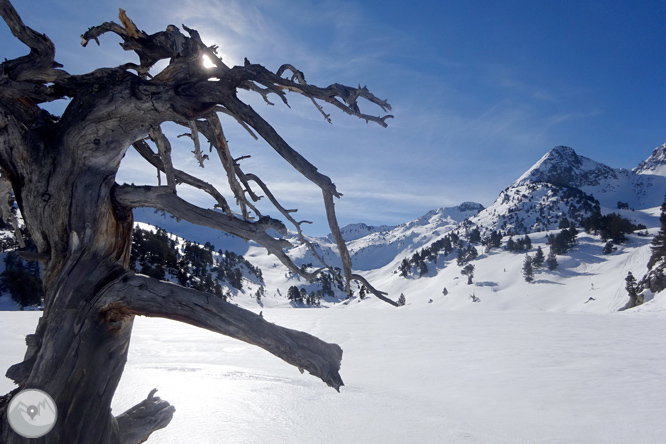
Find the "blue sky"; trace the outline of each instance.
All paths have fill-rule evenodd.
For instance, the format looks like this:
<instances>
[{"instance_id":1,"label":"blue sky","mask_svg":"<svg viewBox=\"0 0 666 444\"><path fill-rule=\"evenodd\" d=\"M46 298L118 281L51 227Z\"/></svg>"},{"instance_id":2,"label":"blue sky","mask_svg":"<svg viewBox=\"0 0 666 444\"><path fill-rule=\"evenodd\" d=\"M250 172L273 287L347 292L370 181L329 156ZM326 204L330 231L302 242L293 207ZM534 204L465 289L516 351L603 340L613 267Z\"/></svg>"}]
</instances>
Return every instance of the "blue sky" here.
<instances>
[{"instance_id":1,"label":"blue sky","mask_svg":"<svg viewBox=\"0 0 666 444\"><path fill-rule=\"evenodd\" d=\"M344 196L336 205L341 223L395 224L409 221L434 208L473 200L489 206L500 192L555 145L570 145L580 154L615 167L633 168L666 140L666 3L662 1L414 1L301 1L153 0L113 1L24 0L13 2L26 23L55 40L58 61L72 74L135 60L134 55L121 51L116 36L103 36L100 46L80 47L80 35L90 26L117 19L117 9L122 6L140 28L152 34L171 24L198 28L206 44L216 44L226 64L241 64L244 57L273 70L288 62L302 70L309 82L324 86L334 82L366 85L374 94L392 103L394 118L386 129L332 111L333 125L327 124L312 105L296 96L290 96L292 108L266 106L259 100L247 98L290 144L332 178ZM267 145L254 141L232 121L222 121L234 156L252 154L242 167L265 177L285 206L299 208L299 217L316 222L307 232L320 235L327 232L320 192L291 170ZM224 187L220 167L210 162L204 170L197 169L188 147L182 139L178 148L180 166ZM119 180L154 183L156 174L129 155ZM1 25L2 57L13 58L26 52ZM205 205L206 201L188 189L181 194ZM382 111L366 105L365 112L374 114Z\"/></svg>"}]
</instances>

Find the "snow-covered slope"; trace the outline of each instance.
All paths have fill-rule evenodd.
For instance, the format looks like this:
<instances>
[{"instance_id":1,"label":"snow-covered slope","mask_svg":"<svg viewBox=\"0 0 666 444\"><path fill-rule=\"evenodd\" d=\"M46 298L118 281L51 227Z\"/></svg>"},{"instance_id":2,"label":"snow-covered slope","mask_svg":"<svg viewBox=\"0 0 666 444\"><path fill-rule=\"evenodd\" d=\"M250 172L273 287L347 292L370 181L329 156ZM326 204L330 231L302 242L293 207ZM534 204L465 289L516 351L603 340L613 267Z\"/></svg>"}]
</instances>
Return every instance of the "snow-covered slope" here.
<instances>
[{"instance_id":1,"label":"snow-covered slope","mask_svg":"<svg viewBox=\"0 0 666 444\"><path fill-rule=\"evenodd\" d=\"M454 229L460 222L473 216L484 208L479 203L466 202L455 207L449 207L436 209L413 221L398 226L387 232L375 233L350 243L349 248L355 268L359 270L370 270L380 268L392 262L398 257L402 257L428 245L440 237Z\"/></svg>"},{"instance_id":2,"label":"snow-covered slope","mask_svg":"<svg viewBox=\"0 0 666 444\"><path fill-rule=\"evenodd\" d=\"M348 242L367 236L374 233L384 233L390 231L396 227L392 226L383 225L379 226L369 226L363 223L356 223L347 225L341 228L340 231L344 240ZM334 243L335 241L331 233L326 238L328 241Z\"/></svg>"},{"instance_id":3,"label":"snow-covered slope","mask_svg":"<svg viewBox=\"0 0 666 444\"><path fill-rule=\"evenodd\" d=\"M155 210L151 208L138 208L134 210L134 219L138 222L146 223L163 229L182 238L202 245L208 242L220 247L224 250L232 251L237 254L245 254L249 247L248 242L237 237L212 228L195 225L183 220L178 220L174 217L163 212Z\"/></svg>"},{"instance_id":4,"label":"snow-covered slope","mask_svg":"<svg viewBox=\"0 0 666 444\"><path fill-rule=\"evenodd\" d=\"M392 262L398 257L402 257L428 245L440 237L454 229L460 222L473 216L484 208L478 203L466 202L457 206L436 209L413 221L393 227L368 227L364 224L357 224L345 226L341 230L348 240L348 246L355 269L366 271L383 267ZM329 235L325 238L312 238L311 240L327 262L334 266L340 266L340 262L337 256L337 248ZM312 256L304 245L291 250L290 254L296 258L296 263L316 263L316 259ZM355 236L363 231L369 231L366 236Z\"/></svg>"},{"instance_id":5,"label":"snow-covered slope","mask_svg":"<svg viewBox=\"0 0 666 444\"><path fill-rule=\"evenodd\" d=\"M556 229L564 218L579 222L600 207L593 196L588 195L577 188L564 187L544 182L527 182L523 184L513 185L501 192L497 200L489 207L470 220L484 231L497 230L506 233L521 234Z\"/></svg>"},{"instance_id":6,"label":"snow-covered slope","mask_svg":"<svg viewBox=\"0 0 666 444\"><path fill-rule=\"evenodd\" d=\"M549 248L546 243L549 232L531 233L532 247L527 253L512 253L499 248L485 252L482 246L475 246L480 252L479 257L471 263L475 266L473 284L468 284L455 260L455 255L440 256L436 262L427 262L429 272L423 277L410 276L406 279L395 272L398 263L367 273L368 278L376 287L388 292L394 298L401 294L405 295L409 304L441 306L451 310L536 311L609 313L620 310L629 300L625 287L625 278L630 271L635 276L643 276L647 270L647 262L650 256L650 236L630 235L628 241L620 246L612 254L603 254L604 242L597 236L581 233L578 237L578 244L566 254L557 257L558 265L553 272L542 266L536 272L532 283L524 281L522 269L526 255L534 256L536 249L540 247L547 255ZM656 311L666 310L666 295L659 294L650 302Z\"/></svg>"}]
</instances>

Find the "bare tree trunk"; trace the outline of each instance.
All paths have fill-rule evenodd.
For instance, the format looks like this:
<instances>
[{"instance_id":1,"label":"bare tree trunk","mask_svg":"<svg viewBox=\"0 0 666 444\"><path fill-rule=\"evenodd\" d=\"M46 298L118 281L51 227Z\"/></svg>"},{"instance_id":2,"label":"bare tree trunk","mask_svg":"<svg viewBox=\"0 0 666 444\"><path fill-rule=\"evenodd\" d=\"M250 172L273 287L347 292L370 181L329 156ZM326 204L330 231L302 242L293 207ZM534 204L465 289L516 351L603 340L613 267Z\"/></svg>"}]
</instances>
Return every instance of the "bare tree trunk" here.
<instances>
[{"instance_id":1,"label":"bare tree trunk","mask_svg":"<svg viewBox=\"0 0 666 444\"><path fill-rule=\"evenodd\" d=\"M339 197L334 184L285 142L262 117L235 96L238 88L260 93L267 102L269 94L275 94L286 103L286 90L310 97L325 118L329 119L315 99L326 102L352 115L385 126L388 116L375 117L360 113L357 101L360 97L385 109L391 108L364 89L335 84L323 89L305 83L303 74L287 64L274 73L246 61L245 67L227 67L202 43L197 32L186 27L188 38L174 27L150 36L137 28L121 10L122 26L109 21L83 34L84 45L107 31L122 37L124 49L135 51L142 62L75 76L63 71L54 59L55 50L49 38L25 26L8 0L0 0L0 14L16 37L30 48L29 55L2 63L0 73L0 171L6 198L7 180L38 251L30 257L41 261L46 306L35 333L27 338L28 347L24 361L11 367L6 374L22 388L36 388L48 392L57 403L58 419L53 430L43 437L27 440L9 429L5 410L15 391L0 398L0 443L29 443L135 444L145 441L153 431L168 425L175 409L152 392L141 403L115 418L109 409L126 362L134 315L165 317L192 324L257 345L337 389L343 384L338 372L343 351L310 335L276 326L210 295L128 272L134 207L143 206L157 208L197 224L213 227L262 244L296 274L301 272L284 251L287 241L267 235L268 228L286 232L282 222L260 214L250 201L260 198L249 187L250 179L259 185L282 214L287 213L257 176L243 172L227 147L216 112L230 114L249 131L257 133L300 173L322 188L330 224L342 255L345 278L361 280L374 294L395 305L360 276L352 273L349 256L337 226L332 197ZM217 151L243 218L235 217L224 197L214 186L174 168L170 145L159 126L167 120L188 128L200 161L199 136L205 137ZM123 154L132 146L152 165L167 174L167 187L136 187L114 183ZM210 194L224 213L194 206L177 196L177 186L185 182ZM42 110L38 104L71 96L65 113L59 119ZM169 66L150 80L147 71L159 59L170 59ZM204 70L200 62L205 54L217 65L213 70ZM158 148L155 153L145 140L149 137ZM288 71L293 73L291 80L280 76ZM316 275L304 273L311 280Z\"/></svg>"}]
</instances>

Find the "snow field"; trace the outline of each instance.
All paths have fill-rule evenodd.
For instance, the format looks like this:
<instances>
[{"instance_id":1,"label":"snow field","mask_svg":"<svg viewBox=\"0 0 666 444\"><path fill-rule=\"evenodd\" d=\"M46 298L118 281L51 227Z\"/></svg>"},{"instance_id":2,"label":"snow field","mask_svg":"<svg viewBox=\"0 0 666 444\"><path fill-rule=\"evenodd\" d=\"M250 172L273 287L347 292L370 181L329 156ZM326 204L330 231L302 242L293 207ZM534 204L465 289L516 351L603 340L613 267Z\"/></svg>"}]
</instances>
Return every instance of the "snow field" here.
<instances>
[{"instance_id":1,"label":"snow field","mask_svg":"<svg viewBox=\"0 0 666 444\"><path fill-rule=\"evenodd\" d=\"M429 305L396 308L366 303L327 309L267 308L263 315L271 322L305 331L342 346L344 353L341 374L346 384L339 394L314 377L304 374L257 347L167 320L136 318L128 363L113 404L116 415L138 402L153 388L178 409L170 426L154 434L148 443L267 443L315 442L320 443L400 443L411 442L463 444L622 444L629 443L658 444L666 441L666 400L666 352L662 339L666 333L665 314L642 313L602 315L578 313L451 311ZM0 365L5 368L21 359L24 351L23 335L33 331L39 312L1 312L0 323L6 333L0 339ZM9 379L0 381L2 393L14 388Z\"/></svg>"},{"instance_id":2,"label":"snow field","mask_svg":"<svg viewBox=\"0 0 666 444\"><path fill-rule=\"evenodd\" d=\"M666 412L662 394L666 391L666 353L660 340L666 329L661 317L641 316L534 313L455 313L416 307L376 310L357 305L352 309L305 310L271 309L264 313L269 321L304 330L344 347L342 375L347 385L338 394L313 377L305 375L262 350L203 331L161 320L138 319L128 366L115 403L119 412L136 402L136 396L158 386L161 395L179 409L170 428L153 436L152 443L217 442L213 437L224 436L226 442L253 443L271 442L366 443L440 442L469 443L659 443L666 439L666 429L660 419Z\"/></svg>"},{"instance_id":3,"label":"snow field","mask_svg":"<svg viewBox=\"0 0 666 444\"><path fill-rule=\"evenodd\" d=\"M389 292L394 301L403 292L409 305L427 305L449 310L500 311L514 310L525 311L615 313L627 303L628 297L625 287L625 278L630 271L637 277L642 277L647 271L646 265L651 253L650 246L651 237L629 235L627 242L619 246L617 251L607 255L603 254L603 244L598 237L581 232L578 236L578 245L566 255L556 256L559 264L555 271L549 271L545 265L536 271L532 284L524 281L522 271L525 253L512 253L497 249L485 253L483 246L477 245L480 256L471 262L475 267L473 285L467 285L467 277L460 274L461 267L456 264L454 252L446 258L440 257L437 263L427 262L429 273L420 278L404 278L394 272L404 256L399 256L384 268L364 273L376 288ZM528 253L532 258L540 246L547 257L549 250L546 240L549 231L529 234L532 241L532 248ZM657 294L657 300L650 302L666 308L666 297ZM480 301L474 303L470 295L476 296ZM445 287L449 295L442 295Z\"/></svg>"}]
</instances>

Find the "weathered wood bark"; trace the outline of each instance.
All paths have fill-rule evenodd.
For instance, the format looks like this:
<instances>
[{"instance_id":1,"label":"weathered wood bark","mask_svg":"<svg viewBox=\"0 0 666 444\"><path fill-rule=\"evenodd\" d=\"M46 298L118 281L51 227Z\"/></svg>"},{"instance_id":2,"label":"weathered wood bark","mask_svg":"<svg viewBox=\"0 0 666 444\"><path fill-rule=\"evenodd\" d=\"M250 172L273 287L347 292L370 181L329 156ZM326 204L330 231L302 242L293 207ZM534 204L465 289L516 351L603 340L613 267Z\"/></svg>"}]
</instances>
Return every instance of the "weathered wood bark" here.
<instances>
[{"instance_id":1,"label":"weathered wood bark","mask_svg":"<svg viewBox=\"0 0 666 444\"><path fill-rule=\"evenodd\" d=\"M159 316L200 326L259 346L338 389L343 384L338 371L343 351L308 334L279 327L206 294L128 272L133 208L140 206L157 208L194 223L213 227L262 244L294 272L301 273L283 250L287 242L267 235L268 228L286 231L282 222L260 214L250 201L258 199L248 182L255 181L283 215L287 213L257 176L243 172L226 144L216 112L230 114L250 132L254 131L298 171L322 189L329 221L343 258L345 278L361 280L377 295L392 303L352 271L348 252L337 227L332 198L340 196L331 180L288 145L259 114L236 97L237 88L256 92L266 99L273 93L286 103L286 90L310 97L325 118L330 120L316 100L325 101L349 114L385 126L386 118L362 114L357 102L360 97L387 110L391 107L364 89L335 84L323 89L306 83L302 73L287 64L274 73L246 61L245 66L227 67L201 40L197 32L184 26L189 38L174 27L150 36L137 28L121 10L121 24L105 23L83 34L83 46L105 32L115 33L123 40L122 47L137 53L141 63L102 69L83 75L70 75L55 62L55 49L49 38L26 27L8 0L0 0L0 14L15 36L30 48L29 55L0 64L0 170L5 198L10 187L38 251L29 257L41 261L45 295L44 312L34 335L30 335L24 361L11 367L6 374L22 388L37 388L48 392L55 400L60 414L52 432L30 443L132 444L145 441L153 431L168 425L175 409L151 392L145 400L115 418L109 409L126 361L134 315ZM215 187L174 167L170 145L159 125L170 120L189 129L198 159L204 163L198 137L205 137L217 151L242 218L236 217L223 196ZM144 158L166 175L166 187L140 187L115 184L115 176L126 150L133 146ZM213 196L224 213L197 207L177 196L177 186L182 183L198 187ZM14 392L0 398L0 442L13 443L29 442L9 429L5 409ZM72 98L63 115L56 118L40 108L39 104L66 97ZM170 59L169 65L153 78L148 77L150 67L161 59ZM217 67L205 70L200 59L206 54ZM281 77L287 70L293 74L290 79ZM300 224L290 218L301 235ZM146 140L154 142L155 152Z\"/></svg>"}]
</instances>

